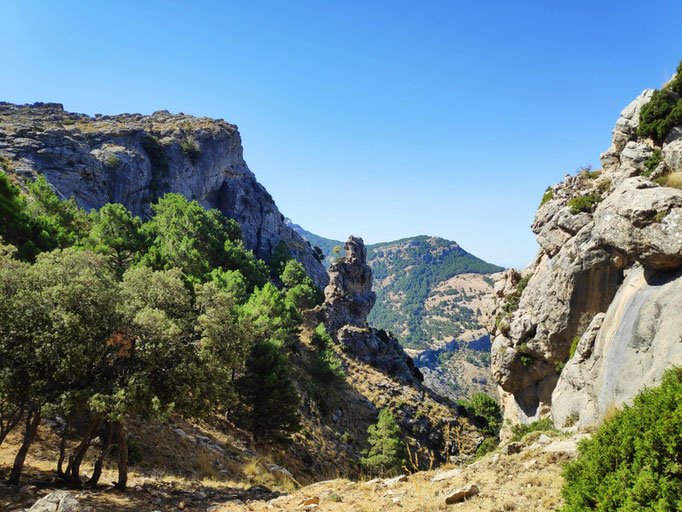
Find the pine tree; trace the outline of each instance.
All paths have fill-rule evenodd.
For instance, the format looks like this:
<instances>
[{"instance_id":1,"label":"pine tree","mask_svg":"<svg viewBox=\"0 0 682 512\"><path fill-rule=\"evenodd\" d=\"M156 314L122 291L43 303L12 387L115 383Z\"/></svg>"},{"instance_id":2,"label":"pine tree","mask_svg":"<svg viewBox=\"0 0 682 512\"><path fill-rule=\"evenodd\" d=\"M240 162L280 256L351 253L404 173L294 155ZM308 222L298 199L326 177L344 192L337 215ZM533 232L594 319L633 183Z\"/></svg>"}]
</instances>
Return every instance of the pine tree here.
<instances>
[{"instance_id":1,"label":"pine tree","mask_svg":"<svg viewBox=\"0 0 682 512\"><path fill-rule=\"evenodd\" d=\"M387 409L383 409L380 413L377 423L368 427L367 431L369 435L367 442L371 445L366 454L367 456L361 459L362 465L371 472L376 473L391 473L398 469L405 464L405 452L403 444L400 439L400 428L397 421L391 412Z\"/></svg>"},{"instance_id":2,"label":"pine tree","mask_svg":"<svg viewBox=\"0 0 682 512\"><path fill-rule=\"evenodd\" d=\"M243 406L239 419L253 432L254 438L257 442L264 442L282 441L299 428L299 419L297 410L300 400L290 376L288 362L275 343L268 341L262 341L254 344L246 361L245 373L238 381L236 386Z\"/></svg>"}]
</instances>

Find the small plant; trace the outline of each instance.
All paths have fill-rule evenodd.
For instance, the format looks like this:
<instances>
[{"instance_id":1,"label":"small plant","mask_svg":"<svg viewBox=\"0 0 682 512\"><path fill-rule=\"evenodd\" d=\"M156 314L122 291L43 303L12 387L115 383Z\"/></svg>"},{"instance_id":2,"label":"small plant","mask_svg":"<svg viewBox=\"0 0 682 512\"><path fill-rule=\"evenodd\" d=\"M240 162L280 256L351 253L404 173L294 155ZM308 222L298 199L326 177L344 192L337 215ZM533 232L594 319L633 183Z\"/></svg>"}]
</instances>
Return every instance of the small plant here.
<instances>
[{"instance_id":1,"label":"small plant","mask_svg":"<svg viewBox=\"0 0 682 512\"><path fill-rule=\"evenodd\" d=\"M593 193L585 196L577 196L571 199L568 203L568 205L572 214L576 214L582 212L591 212L595 206L595 205L599 203L602 199L601 195L597 193Z\"/></svg>"},{"instance_id":2,"label":"small plant","mask_svg":"<svg viewBox=\"0 0 682 512\"><path fill-rule=\"evenodd\" d=\"M329 501L334 502L341 502L342 500L340 496L335 492L333 492L328 498Z\"/></svg>"},{"instance_id":3,"label":"small plant","mask_svg":"<svg viewBox=\"0 0 682 512\"><path fill-rule=\"evenodd\" d=\"M557 374L560 374L563 370L565 366L565 362L561 361L555 361L554 364L555 370Z\"/></svg>"},{"instance_id":4,"label":"small plant","mask_svg":"<svg viewBox=\"0 0 682 512\"><path fill-rule=\"evenodd\" d=\"M533 273L530 273L520 279L516 286L517 294L520 296L523 292L524 291L533 275Z\"/></svg>"},{"instance_id":5,"label":"small plant","mask_svg":"<svg viewBox=\"0 0 682 512\"><path fill-rule=\"evenodd\" d=\"M63 120L62 124L67 126L76 124L75 123L75 120L71 119L67 119Z\"/></svg>"},{"instance_id":6,"label":"small plant","mask_svg":"<svg viewBox=\"0 0 682 512\"><path fill-rule=\"evenodd\" d=\"M189 158L193 165L197 163L198 160L201 155L201 149L197 145L195 141L189 138L184 138L180 143L181 148L183 152Z\"/></svg>"},{"instance_id":7,"label":"small plant","mask_svg":"<svg viewBox=\"0 0 682 512\"><path fill-rule=\"evenodd\" d=\"M117 168L121 163L121 161L118 156L114 155L113 155L108 158L106 162L109 167L113 168Z\"/></svg>"},{"instance_id":8,"label":"small plant","mask_svg":"<svg viewBox=\"0 0 682 512\"><path fill-rule=\"evenodd\" d=\"M341 436L341 441L344 443L349 445L353 443L353 439L352 435L348 432L344 432Z\"/></svg>"},{"instance_id":9,"label":"small plant","mask_svg":"<svg viewBox=\"0 0 682 512\"><path fill-rule=\"evenodd\" d=\"M611 178L606 178L599 182L597 186L601 193L605 193L611 190L612 182Z\"/></svg>"},{"instance_id":10,"label":"small plant","mask_svg":"<svg viewBox=\"0 0 682 512\"><path fill-rule=\"evenodd\" d=\"M150 160L153 169L165 174L168 170L168 161L163 146L160 142L159 139L151 134L147 133L142 141L142 145Z\"/></svg>"},{"instance_id":11,"label":"small plant","mask_svg":"<svg viewBox=\"0 0 682 512\"><path fill-rule=\"evenodd\" d=\"M659 164L662 160L662 154L660 149L656 149L654 152L644 163L645 170L640 173L642 176L649 177Z\"/></svg>"},{"instance_id":12,"label":"small plant","mask_svg":"<svg viewBox=\"0 0 682 512\"><path fill-rule=\"evenodd\" d=\"M664 185L670 187L675 188L682 189L682 171L677 171L679 172L675 172L668 174L665 178Z\"/></svg>"},{"instance_id":13,"label":"small plant","mask_svg":"<svg viewBox=\"0 0 682 512\"><path fill-rule=\"evenodd\" d=\"M553 191L549 190L544 193L544 194L541 201L540 206L541 207L549 201L553 199L554 198Z\"/></svg>"},{"instance_id":14,"label":"small plant","mask_svg":"<svg viewBox=\"0 0 682 512\"><path fill-rule=\"evenodd\" d=\"M670 211L669 210L665 210L657 213L653 216L653 221L657 223L659 223L668 215Z\"/></svg>"},{"instance_id":15,"label":"small plant","mask_svg":"<svg viewBox=\"0 0 682 512\"><path fill-rule=\"evenodd\" d=\"M495 450L499 445L499 439L496 437L486 437L479 447L477 449L475 453L475 457L476 459L480 458L489 453Z\"/></svg>"},{"instance_id":16,"label":"small plant","mask_svg":"<svg viewBox=\"0 0 682 512\"><path fill-rule=\"evenodd\" d=\"M570 350L569 360L573 358L577 349L578 344L580 340L580 336L576 336L573 340L571 345Z\"/></svg>"}]
</instances>

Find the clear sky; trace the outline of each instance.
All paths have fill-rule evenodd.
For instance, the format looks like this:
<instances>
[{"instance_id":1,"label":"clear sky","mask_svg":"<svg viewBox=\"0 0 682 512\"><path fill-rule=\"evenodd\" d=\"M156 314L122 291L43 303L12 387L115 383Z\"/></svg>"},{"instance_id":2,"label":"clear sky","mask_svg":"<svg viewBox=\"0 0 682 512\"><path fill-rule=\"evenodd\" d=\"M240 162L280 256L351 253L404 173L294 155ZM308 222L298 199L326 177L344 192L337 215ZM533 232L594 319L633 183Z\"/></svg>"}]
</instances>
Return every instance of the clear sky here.
<instances>
[{"instance_id":1,"label":"clear sky","mask_svg":"<svg viewBox=\"0 0 682 512\"><path fill-rule=\"evenodd\" d=\"M507 266L526 266L538 249L529 226L545 188L585 164L599 168L599 154L609 147L611 131L620 111L646 87L660 87L673 73L682 56L682 1L467 2L449 1L192 1L4 1L0 1L0 56L0 100L21 103L51 101L63 103L67 110L91 114L150 113L158 109L222 118L239 126L248 164L275 199L281 211L308 230L330 238L345 239L350 232L372 243L421 234L436 235L458 241L465 249L489 261Z\"/></svg>"}]
</instances>

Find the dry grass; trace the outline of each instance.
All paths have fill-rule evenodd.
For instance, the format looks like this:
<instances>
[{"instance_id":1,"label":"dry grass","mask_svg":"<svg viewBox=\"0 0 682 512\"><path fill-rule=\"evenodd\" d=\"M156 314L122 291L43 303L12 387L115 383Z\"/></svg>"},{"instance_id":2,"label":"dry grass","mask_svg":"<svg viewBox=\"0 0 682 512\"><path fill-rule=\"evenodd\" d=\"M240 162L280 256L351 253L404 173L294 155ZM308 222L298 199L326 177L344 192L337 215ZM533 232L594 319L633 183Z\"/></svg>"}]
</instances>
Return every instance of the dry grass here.
<instances>
[{"instance_id":1,"label":"dry grass","mask_svg":"<svg viewBox=\"0 0 682 512\"><path fill-rule=\"evenodd\" d=\"M318 510L322 512L350 511L354 512L371 511L397 511L418 512L448 510L457 510L461 512L493 512L522 510L526 512L543 512L556 509L563 503L559 492L564 480L560 474L563 463L568 459L568 455L561 453L545 452L541 449L527 450L509 457L497 454L486 456L470 466L461 466L461 473L449 479L436 482L431 481L435 474L451 469L455 466L444 467L437 470L417 473L409 476L407 481L388 487L378 480L362 482L349 482L345 480L334 480L305 487L292 494L267 503L250 503L249 510L298 510L302 500L317 497L320 501ZM451 491L469 484L477 484L481 493L457 505L445 505L445 499ZM219 510L224 511L245 510L236 505L226 504ZM341 501L332 501L328 498L335 493Z\"/></svg>"},{"instance_id":2,"label":"dry grass","mask_svg":"<svg viewBox=\"0 0 682 512\"><path fill-rule=\"evenodd\" d=\"M673 187L675 188L682 189L682 171L677 171L667 175L665 178L665 185L669 187Z\"/></svg>"}]
</instances>

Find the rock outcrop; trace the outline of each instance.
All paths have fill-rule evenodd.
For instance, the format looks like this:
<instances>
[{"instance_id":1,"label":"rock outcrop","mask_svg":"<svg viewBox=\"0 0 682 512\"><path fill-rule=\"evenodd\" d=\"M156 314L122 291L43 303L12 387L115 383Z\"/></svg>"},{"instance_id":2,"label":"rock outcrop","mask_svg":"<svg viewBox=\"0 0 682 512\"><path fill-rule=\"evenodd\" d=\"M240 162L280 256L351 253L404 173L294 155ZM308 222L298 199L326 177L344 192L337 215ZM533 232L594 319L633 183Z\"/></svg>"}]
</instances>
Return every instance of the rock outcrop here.
<instances>
[{"instance_id":1,"label":"rock outcrop","mask_svg":"<svg viewBox=\"0 0 682 512\"><path fill-rule=\"evenodd\" d=\"M540 249L536 258L523 272L511 269L493 276L496 282L487 317L487 327L493 339L492 370L500 391L506 417L514 423L525 423L551 415L557 427L598 424L610 409L620 406L645 387L656 383L669 366L682 363L682 250L682 191L665 185L662 177L681 170L678 144L682 136L682 129L674 128L662 144L637 137L639 114L654 92L646 90L622 112L613 132L613 144L602 156L602 171L585 170L548 189L532 223Z\"/></svg>"},{"instance_id":2,"label":"rock outcrop","mask_svg":"<svg viewBox=\"0 0 682 512\"><path fill-rule=\"evenodd\" d=\"M389 332L372 328L367 325L367 317L377 298L372 290L372 272L366 260L366 250L362 238L351 236L344 246L347 255L331 265L329 271L329 284L325 290L325 301L322 307L322 315L328 331L334 340L340 344L345 350L361 360L402 381L410 383L423 381L423 377L420 371L416 368L412 359L405 353L397 339Z\"/></svg>"},{"instance_id":3,"label":"rock outcrop","mask_svg":"<svg viewBox=\"0 0 682 512\"><path fill-rule=\"evenodd\" d=\"M239 222L247 246L260 258L268 260L275 246L283 241L292 256L302 263L313 280L322 288L328 283L326 271L313 255L310 245L287 225L269 193L256 179L244 160L241 140L237 127L222 120L158 111L151 115L129 114L90 117L85 115L65 112L61 104L16 105L0 102L0 155L11 162L13 177L20 185L42 173L62 198L74 197L85 210L96 209L110 202L122 203L136 215L146 216L151 213L150 203L167 192L176 192L209 208L217 208L226 216Z\"/></svg>"}]
</instances>

